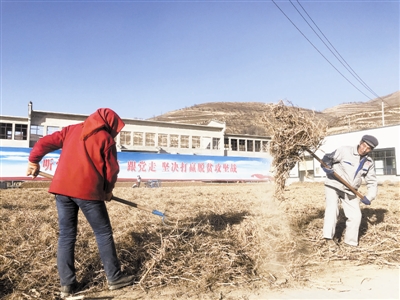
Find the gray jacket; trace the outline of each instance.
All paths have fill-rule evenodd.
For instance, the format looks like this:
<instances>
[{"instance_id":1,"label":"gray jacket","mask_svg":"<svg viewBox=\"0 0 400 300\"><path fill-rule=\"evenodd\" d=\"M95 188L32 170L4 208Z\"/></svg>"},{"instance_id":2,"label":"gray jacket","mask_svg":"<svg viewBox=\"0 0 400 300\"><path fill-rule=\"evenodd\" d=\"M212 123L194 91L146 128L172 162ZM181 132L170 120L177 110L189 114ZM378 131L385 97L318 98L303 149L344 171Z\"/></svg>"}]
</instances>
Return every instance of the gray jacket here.
<instances>
[{"instance_id":1,"label":"gray jacket","mask_svg":"<svg viewBox=\"0 0 400 300\"><path fill-rule=\"evenodd\" d=\"M367 185L367 195L365 195L370 201L374 200L377 194L377 181L373 159L368 156L360 157L357 150L357 146L353 147L349 146L342 146L333 152L324 156L322 161L332 168L335 172L357 190L362 183L362 179L363 177ZM338 189L346 193L353 195L353 193L344 185L332 175L328 175L324 185Z\"/></svg>"}]
</instances>

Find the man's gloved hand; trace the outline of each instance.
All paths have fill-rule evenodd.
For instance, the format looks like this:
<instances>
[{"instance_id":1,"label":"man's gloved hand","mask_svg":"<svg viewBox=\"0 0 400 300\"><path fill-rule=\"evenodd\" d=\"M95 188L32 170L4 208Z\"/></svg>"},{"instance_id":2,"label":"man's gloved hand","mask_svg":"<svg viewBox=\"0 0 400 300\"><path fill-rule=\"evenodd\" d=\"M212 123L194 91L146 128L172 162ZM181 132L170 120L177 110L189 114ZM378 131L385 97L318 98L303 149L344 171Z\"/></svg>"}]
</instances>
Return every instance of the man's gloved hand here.
<instances>
[{"instance_id":1,"label":"man's gloved hand","mask_svg":"<svg viewBox=\"0 0 400 300\"><path fill-rule=\"evenodd\" d=\"M28 162L28 166L26 174L27 176L32 175L34 179L35 178L36 178L39 173L40 169L40 165L37 163Z\"/></svg>"},{"instance_id":2,"label":"man's gloved hand","mask_svg":"<svg viewBox=\"0 0 400 300\"><path fill-rule=\"evenodd\" d=\"M106 202L111 201L112 197L113 197L113 193L111 192L107 193L106 192L106 197L105 201L108 201Z\"/></svg>"},{"instance_id":3,"label":"man's gloved hand","mask_svg":"<svg viewBox=\"0 0 400 300\"><path fill-rule=\"evenodd\" d=\"M361 202L365 204L366 205L370 205L371 203L371 202L365 195L361 200Z\"/></svg>"},{"instance_id":4,"label":"man's gloved hand","mask_svg":"<svg viewBox=\"0 0 400 300\"><path fill-rule=\"evenodd\" d=\"M321 166L323 171L327 174L330 175L328 174L333 174L334 173L333 169L329 168L328 168Z\"/></svg>"}]
</instances>

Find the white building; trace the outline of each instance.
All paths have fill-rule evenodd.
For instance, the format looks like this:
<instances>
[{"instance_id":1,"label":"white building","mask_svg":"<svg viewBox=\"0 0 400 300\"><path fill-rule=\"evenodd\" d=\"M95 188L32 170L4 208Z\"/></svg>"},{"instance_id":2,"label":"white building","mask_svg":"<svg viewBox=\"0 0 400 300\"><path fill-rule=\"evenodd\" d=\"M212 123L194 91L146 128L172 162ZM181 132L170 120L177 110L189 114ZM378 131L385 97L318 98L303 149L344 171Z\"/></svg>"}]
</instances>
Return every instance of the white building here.
<instances>
[{"instance_id":1,"label":"white building","mask_svg":"<svg viewBox=\"0 0 400 300\"><path fill-rule=\"evenodd\" d=\"M400 168L398 167L400 164L400 125L394 125L377 128L337 134L328 136L323 140L322 146L314 153L321 159L327 153L331 153L340 146L345 145L357 145L360 141L363 135L373 135L378 139L379 145L372 151L370 155L374 159L377 177L379 182L387 180L391 181L396 180L400 180ZM292 170L290 181L304 180L320 181L325 179L325 174L322 170L318 161L310 156L307 156L304 161L299 163L297 167Z\"/></svg>"},{"instance_id":2,"label":"white building","mask_svg":"<svg viewBox=\"0 0 400 300\"><path fill-rule=\"evenodd\" d=\"M217 121L212 121L207 125L184 124L134 119L123 119L126 125L116 138L117 148L119 152L137 152L183 154L225 156L235 156L269 158L268 147L270 137L244 135L230 135L225 133L225 124ZM28 106L28 117L1 116L0 135L0 147L32 147L40 137L50 134L61 129L66 126L84 121L89 115L81 115L51 112L33 110L31 101Z\"/></svg>"},{"instance_id":3,"label":"white building","mask_svg":"<svg viewBox=\"0 0 400 300\"><path fill-rule=\"evenodd\" d=\"M126 125L116 138L118 152L160 153L242 157L273 159L268 151L270 137L244 135L236 134L225 134L225 124L217 121L212 121L207 125L200 125L130 119L123 119ZM28 117L0 116L0 147L15 147L30 148L41 137L61 129L65 126L78 123L84 121L88 116L82 115L59 113L33 110L32 103L28 104ZM341 145L357 145L363 135L368 134L376 136L379 141L379 145L371 154L375 161L377 175L380 182L387 180L400 180L400 125L395 125L371 129L332 135L326 137L316 155L321 159L325 153L332 152ZM325 173L321 170L319 162L309 155L292 170L288 182L299 181L324 181Z\"/></svg>"}]
</instances>

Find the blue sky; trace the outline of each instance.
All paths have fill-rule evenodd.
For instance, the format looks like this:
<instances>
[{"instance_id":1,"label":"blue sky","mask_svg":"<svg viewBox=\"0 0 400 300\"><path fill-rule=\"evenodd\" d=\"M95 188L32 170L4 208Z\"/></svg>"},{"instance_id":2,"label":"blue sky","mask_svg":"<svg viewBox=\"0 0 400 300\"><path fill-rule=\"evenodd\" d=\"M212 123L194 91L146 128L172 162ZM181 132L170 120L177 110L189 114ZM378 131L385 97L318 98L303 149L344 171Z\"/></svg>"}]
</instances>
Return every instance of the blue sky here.
<instances>
[{"instance_id":1,"label":"blue sky","mask_svg":"<svg viewBox=\"0 0 400 300\"><path fill-rule=\"evenodd\" d=\"M171 111L207 102L254 102L275 103L282 99L291 101L294 105L319 111L346 102L367 101L376 97L356 80L329 51L298 13L294 6L306 17L301 5L315 23L353 70L377 95L384 96L399 90L399 1L298 1L161 1L1 1L1 115L26 116L30 100L35 110L82 114L89 114L101 107L113 108L122 118L149 118ZM361 92L349 83L344 77L354 84Z\"/></svg>"}]
</instances>

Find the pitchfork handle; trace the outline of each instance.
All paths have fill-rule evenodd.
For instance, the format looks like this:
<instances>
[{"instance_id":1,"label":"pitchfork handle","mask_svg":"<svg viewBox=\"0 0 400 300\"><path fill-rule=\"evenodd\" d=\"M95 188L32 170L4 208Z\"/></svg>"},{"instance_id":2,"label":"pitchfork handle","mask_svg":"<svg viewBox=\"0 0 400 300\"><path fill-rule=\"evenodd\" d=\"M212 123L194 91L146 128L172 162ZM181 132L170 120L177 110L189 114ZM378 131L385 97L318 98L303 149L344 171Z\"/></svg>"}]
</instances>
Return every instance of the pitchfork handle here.
<instances>
[{"instance_id":1,"label":"pitchfork handle","mask_svg":"<svg viewBox=\"0 0 400 300\"><path fill-rule=\"evenodd\" d=\"M364 197L364 196L355 189L344 179L335 172L333 172L333 175L348 188L361 199ZM330 167L324 162L314 153L308 149L306 148L304 149L308 152L318 161L326 168L330 169Z\"/></svg>"},{"instance_id":2,"label":"pitchfork handle","mask_svg":"<svg viewBox=\"0 0 400 300\"><path fill-rule=\"evenodd\" d=\"M154 214L163 218L167 217L165 215L165 214L157 210L152 209L148 207L140 205L136 203L128 201L124 199L116 197L117 196L112 196L112 198L111 199L118 202L137 208ZM53 179L53 175L51 174L40 171L39 170L39 175L41 175L41 176L49 179Z\"/></svg>"},{"instance_id":3,"label":"pitchfork handle","mask_svg":"<svg viewBox=\"0 0 400 300\"><path fill-rule=\"evenodd\" d=\"M43 177L50 179L53 179L53 175L51 174L40 171L39 172L38 174L42 176Z\"/></svg>"},{"instance_id":4,"label":"pitchfork handle","mask_svg":"<svg viewBox=\"0 0 400 300\"><path fill-rule=\"evenodd\" d=\"M157 210L152 209L148 207L140 205L136 203L114 196L110 199L127 205L128 205L151 213L164 218L165 217L164 213L161 212Z\"/></svg>"}]
</instances>

